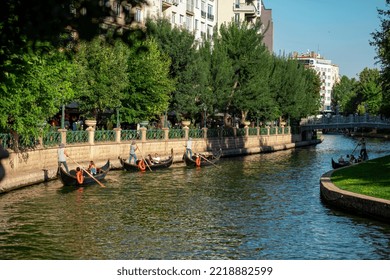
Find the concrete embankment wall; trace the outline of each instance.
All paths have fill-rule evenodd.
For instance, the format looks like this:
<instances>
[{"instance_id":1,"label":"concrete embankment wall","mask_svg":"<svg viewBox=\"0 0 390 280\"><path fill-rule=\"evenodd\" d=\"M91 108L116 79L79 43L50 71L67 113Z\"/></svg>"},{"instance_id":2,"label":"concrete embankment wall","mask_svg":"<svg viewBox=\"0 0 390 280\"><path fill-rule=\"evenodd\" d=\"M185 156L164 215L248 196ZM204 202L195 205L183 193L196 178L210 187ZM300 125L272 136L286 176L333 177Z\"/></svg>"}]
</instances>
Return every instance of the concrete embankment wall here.
<instances>
[{"instance_id":1,"label":"concrete embankment wall","mask_svg":"<svg viewBox=\"0 0 390 280\"><path fill-rule=\"evenodd\" d=\"M347 211L356 214L366 216L380 220L385 222L390 223L390 201L388 200L382 199L354 193L340 189L333 184L331 180L333 170L326 173L321 177L320 182L320 192L321 198L324 202L328 204Z\"/></svg>"},{"instance_id":2,"label":"concrete embankment wall","mask_svg":"<svg viewBox=\"0 0 390 280\"><path fill-rule=\"evenodd\" d=\"M52 179L56 177L58 164L57 153L57 147L45 148L17 153L10 151L10 157L1 161L5 168L6 176L0 183L0 193L2 193L25 186L31 185ZM208 139L193 139L193 152L209 152L220 147L223 151L223 157L252 154L264 152L270 152L293 148L308 145L312 145L319 142L303 141L299 141L300 137L289 134L281 135L252 136L248 137L231 137ZM72 169L77 166L76 162L86 167L91 159L99 166L105 163L109 159L113 168L120 168L120 163L118 157L128 158L130 142L111 143L66 145L66 149L70 157L67 161L69 168ZM143 155L158 153L163 158L169 155L172 148L174 152L174 162L182 161L182 156L185 150L186 139L171 139L167 141L159 140L136 141L140 151L136 151L139 159Z\"/></svg>"}]
</instances>

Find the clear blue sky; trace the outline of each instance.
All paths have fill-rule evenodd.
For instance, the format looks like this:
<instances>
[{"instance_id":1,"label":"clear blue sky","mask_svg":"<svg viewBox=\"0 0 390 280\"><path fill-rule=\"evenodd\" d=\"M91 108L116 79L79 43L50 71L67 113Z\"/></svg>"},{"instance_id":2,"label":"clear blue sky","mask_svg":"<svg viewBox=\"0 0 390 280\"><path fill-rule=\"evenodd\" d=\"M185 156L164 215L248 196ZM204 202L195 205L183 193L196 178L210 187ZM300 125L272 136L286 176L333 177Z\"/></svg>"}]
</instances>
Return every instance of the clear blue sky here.
<instances>
[{"instance_id":1,"label":"clear blue sky","mask_svg":"<svg viewBox=\"0 0 390 280\"><path fill-rule=\"evenodd\" d=\"M340 68L340 75L345 75L351 78L358 78L358 74L366 67L371 68L378 68L379 64L375 65L376 57L375 47L368 45L372 38L371 33L380 29L380 20L378 15L377 8L386 9L385 0L263 0L264 4L267 9L272 9L272 15L274 26L274 51L277 55L285 53L286 55L294 51L300 53L307 52L307 50L318 52L325 58L330 60Z\"/></svg>"}]
</instances>

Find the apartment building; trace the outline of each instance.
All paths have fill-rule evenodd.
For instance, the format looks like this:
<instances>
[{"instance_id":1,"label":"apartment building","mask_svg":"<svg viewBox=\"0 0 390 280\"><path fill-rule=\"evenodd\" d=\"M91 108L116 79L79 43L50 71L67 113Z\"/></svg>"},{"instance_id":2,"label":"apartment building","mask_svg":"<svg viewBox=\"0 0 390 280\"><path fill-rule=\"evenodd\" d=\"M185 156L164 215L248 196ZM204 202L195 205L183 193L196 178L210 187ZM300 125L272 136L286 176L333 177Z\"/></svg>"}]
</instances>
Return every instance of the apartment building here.
<instances>
[{"instance_id":1,"label":"apartment building","mask_svg":"<svg viewBox=\"0 0 390 280\"><path fill-rule=\"evenodd\" d=\"M219 0L218 11L217 13L218 17L218 25L225 24L232 22L255 22L259 19L262 23L262 29L261 31L264 36L264 43L268 49L272 54L273 50L273 31L272 10L265 8L264 4L262 0Z\"/></svg>"},{"instance_id":2,"label":"apartment building","mask_svg":"<svg viewBox=\"0 0 390 280\"><path fill-rule=\"evenodd\" d=\"M163 0L148 0L149 5L130 6L122 5L119 0L105 0L104 2L107 7L111 6L113 12L112 16L106 19L105 24L110 25L121 25L127 28L130 27L143 26L147 18L165 18L169 20L173 26L184 28L189 31L194 33L196 40L201 41L203 37L210 38L213 34L215 26L228 23L232 21L242 21L253 22L261 19L263 23L262 31L264 36L264 42L271 53L273 50L273 33L272 10L265 8L262 0ZM129 27L128 21L132 23Z\"/></svg>"},{"instance_id":3,"label":"apartment building","mask_svg":"<svg viewBox=\"0 0 390 280\"><path fill-rule=\"evenodd\" d=\"M334 111L331 105L333 86L340 81L339 68L337 65L331 63L331 60L326 59L317 53L308 51L307 53L299 54L296 52L293 53L292 58L297 60L308 68L315 70L321 81L321 87L320 91L321 101L321 105L320 112L330 112Z\"/></svg>"},{"instance_id":4,"label":"apartment building","mask_svg":"<svg viewBox=\"0 0 390 280\"><path fill-rule=\"evenodd\" d=\"M167 18L173 26L180 27L194 33L196 40L201 41L202 38L212 36L214 28L217 23L216 13L218 4L218 0L149 0L150 5L144 8L145 14L145 18Z\"/></svg>"}]
</instances>

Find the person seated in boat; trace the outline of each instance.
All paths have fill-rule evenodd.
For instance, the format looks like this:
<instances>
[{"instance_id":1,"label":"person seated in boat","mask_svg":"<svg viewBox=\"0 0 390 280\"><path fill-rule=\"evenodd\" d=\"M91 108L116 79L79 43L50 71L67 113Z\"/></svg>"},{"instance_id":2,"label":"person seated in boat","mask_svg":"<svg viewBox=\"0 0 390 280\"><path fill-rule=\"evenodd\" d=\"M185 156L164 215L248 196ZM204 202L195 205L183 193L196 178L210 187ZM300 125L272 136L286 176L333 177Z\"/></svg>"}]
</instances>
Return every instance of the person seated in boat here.
<instances>
[{"instance_id":1,"label":"person seated in boat","mask_svg":"<svg viewBox=\"0 0 390 280\"><path fill-rule=\"evenodd\" d=\"M155 163L159 163L161 159L158 155L159 154L155 153L154 157L152 157L153 162Z\"/></svg>"},{"instance_id":2,"label":"person seated in boat","mask_svg":"<svg viewBox=\"0 0 390 280\"><path fill-rule=\"evenodd\" d=\"M344 163L345 161L342 155L341 155L339 159L338 160L339 163Z\"/></svg>"},{"instance_id":3,"label":"person seated in boat","mask_svg":"<svg viewBox=\"0 0 390 280\"><path fill-rule=\"evenodd\" d=\"M153 160L152 156L149 154L148 153L148 157L145 158L146 162L150 165L154 165L155 163Z\"/></svg>"},{"instance_id":4,"label":"person seated in boat","mask_svg":"<svg viewBox=\"0 0 390 280\"><path fill-rule=\"evenodd\" d=\"M350 161L349 159L350 163L355 163L356 161L356 157L355 159L354 155L351 155L350 157Z\"/></svg>"},{"instance_id":5,"label":"person seated in boat","mask_svg":"<svg viewBox=\"0 0 390 280\"><path fill-rule=\"evenodd\" d=\"M88 170L92 175L96 175L97 173L97 169L95 164L94 161L90 161L89 168L88 166Z\"/></svg>"},{"instance_id":6,"label":"person seated in boat","mask_svg":"<svg viewBox=\"0 0 390 280\"><path fill-rule=\"evenodd\" d=\"M80 167L77 167L76 170L76 177L80 184L83 180L83 172Z\"/></svg>"}]
</instances>

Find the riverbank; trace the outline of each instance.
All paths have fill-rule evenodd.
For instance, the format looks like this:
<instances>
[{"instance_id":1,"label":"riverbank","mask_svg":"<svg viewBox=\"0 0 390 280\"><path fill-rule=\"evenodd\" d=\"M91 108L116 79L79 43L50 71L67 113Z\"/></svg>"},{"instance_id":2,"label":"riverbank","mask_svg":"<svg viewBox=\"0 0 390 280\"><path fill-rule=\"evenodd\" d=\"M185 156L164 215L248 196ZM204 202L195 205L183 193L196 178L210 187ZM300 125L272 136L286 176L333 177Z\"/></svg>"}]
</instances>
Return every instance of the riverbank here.
<instances>
[{"instance_id":1,"label":"riverbank","mask_svg":"<svg viewBox=\"0 0 390 280\"><path fill-rule=\"evenodd\" d=\"M5 168L6 174L5 178L0 184L0 194L24 187L29 186L51 180L56 179L57 175L57 148L47 148L34 150L22 153L10 153L10 158L1 161ZM318 144L321 140L301 141L290 134L273 135L241 137L209 138L193 139L193 151L200 153L209 153L213 150L221 148L223 157L235 156L271 152ZM127 158L129 151L129 146L130 142L122 142L120 143L101 143L92 145L88 144L67 145L66 148L71 158L82 165L87 166L90 160L93 160L97 166L104 164L109 159L113 169L121 167L118 157ZM172 148L174 151L174 162L181 162L186 142L185 138L166 141L153 140L147 141L137 141L139 149L138 153L138 157L156 152L163 157L169 153ZM70 169L76 168L76 164L69 159L68 164Z\"/></svg>"},{"instance_id":2,"label":"riverbank","mask_svg":"<svg viewBox=\"0 0 390 280\"><path fill-rule=\"evenodd\" d=\"M390 156L379 158L348 167L330 171L326 173L321 177L320 184L320 192L322 200L326 203L330 205L359 215L366 216L390 223L390 161Z\"/></svg>"}]
</instances>

